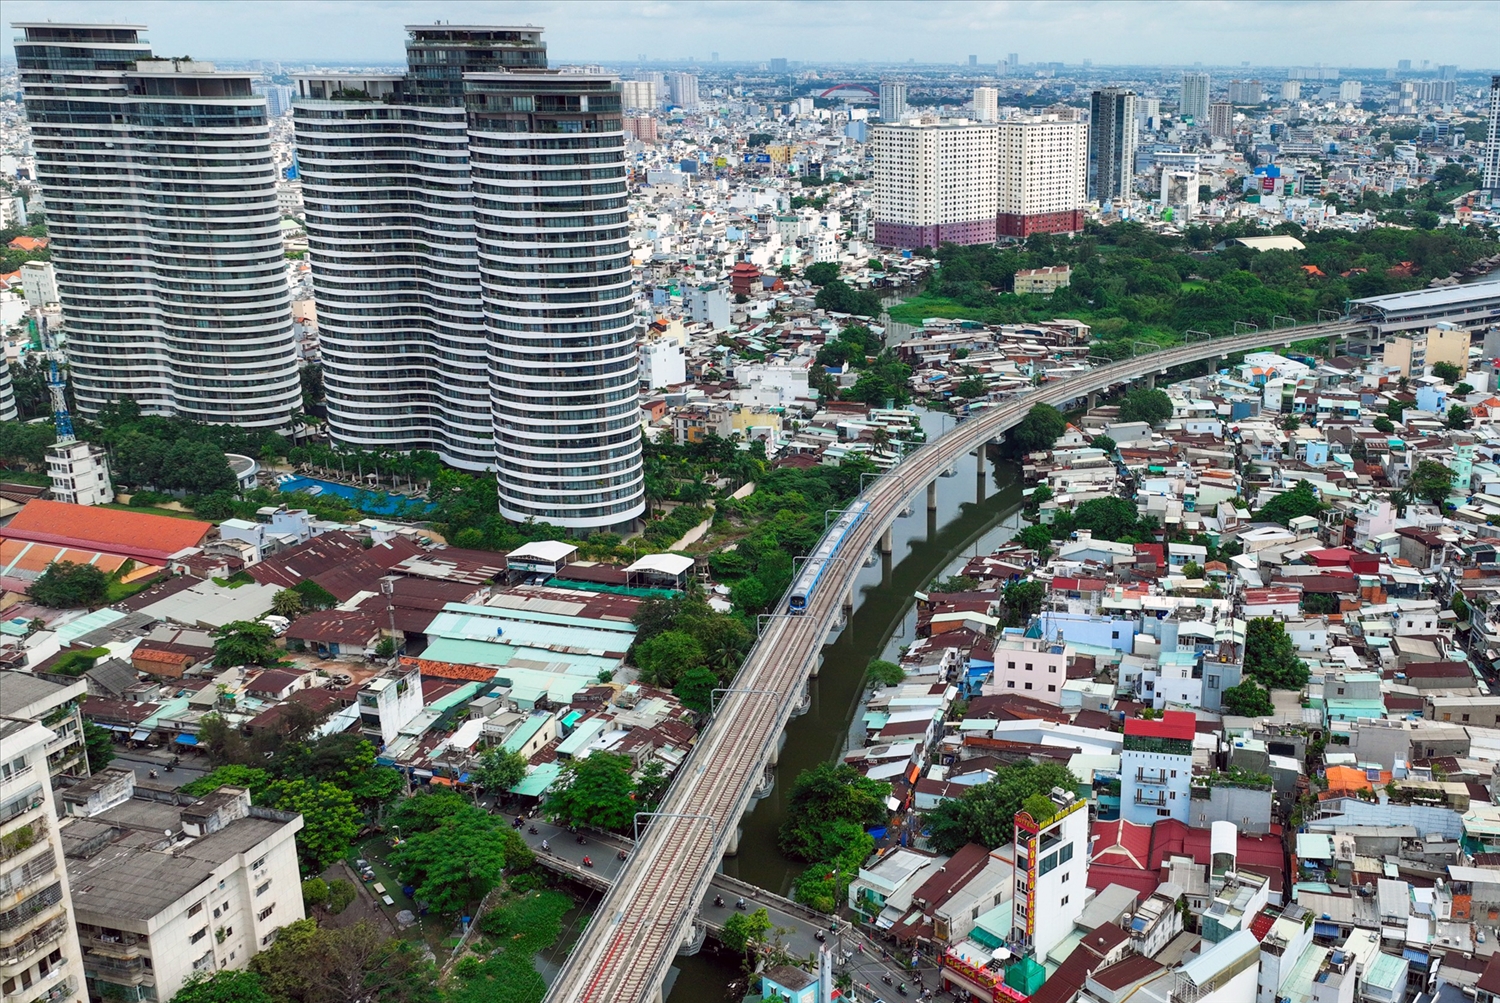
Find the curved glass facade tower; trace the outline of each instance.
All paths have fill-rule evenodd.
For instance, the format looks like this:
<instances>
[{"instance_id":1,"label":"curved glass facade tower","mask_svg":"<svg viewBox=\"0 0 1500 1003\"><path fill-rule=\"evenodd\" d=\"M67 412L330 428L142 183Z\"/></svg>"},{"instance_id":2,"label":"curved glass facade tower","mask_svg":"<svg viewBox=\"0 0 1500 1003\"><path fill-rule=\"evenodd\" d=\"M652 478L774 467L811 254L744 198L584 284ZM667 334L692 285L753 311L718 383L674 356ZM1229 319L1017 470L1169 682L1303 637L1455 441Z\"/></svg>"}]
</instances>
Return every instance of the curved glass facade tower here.
<instances>
[{"instance_id":1,"label":"curved glass facade tower","mask_svg":"<svg viewBox=\"0 0 1500 1003\"><path fill-rule=\"evenodd\" d=\"M289 427L300 404L292 319L265 99L252 93L249 75L218 72L210 63L154 58L136 26L17 22L16 55L47 216L74 390L79 411L87 415L125 396L135 399L147 412L276 429Z\"/></svg>"}]
</instances>

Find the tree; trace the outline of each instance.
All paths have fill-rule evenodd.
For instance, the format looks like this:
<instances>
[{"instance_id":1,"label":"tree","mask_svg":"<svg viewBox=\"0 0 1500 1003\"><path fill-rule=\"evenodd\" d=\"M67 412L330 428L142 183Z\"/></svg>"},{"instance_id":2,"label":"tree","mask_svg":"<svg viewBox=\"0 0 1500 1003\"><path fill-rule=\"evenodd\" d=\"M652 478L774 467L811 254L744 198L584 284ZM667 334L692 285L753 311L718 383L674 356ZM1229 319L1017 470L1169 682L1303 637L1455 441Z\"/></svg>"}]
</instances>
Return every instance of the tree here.
<instances>
[{"instance_id":1,"label":"tree","mask_svg":"<svg viewBox=\"0 0 1500 1003\"><path fill-rule=\"evenodd\" d=\"M1230 714L1248 717L1262 717L1274 713L1274 707L1269 691L1257 684L1254 680L1246 679L1239 684L1224 690L1222 696L1223 707Z\"/></svg>"},{"instance_id":2,"label":"tree","mask_svg":"<svg viewBox=\"0 0 1500 1003\"><path fill-rule=\"evenodd\" d=\"M935 580L928 589L929 593L948 594L977 591L979 587L979 582L970 577L962 575L954 575L943 579Z\"/></svg>"},{"instance_id":3,"label":"tree","mask_svg":"<svg viewBox=\"0 0 1500 1003\"><path fill-rule=\"evenodd\" d=\"M254 971L225 969L208 974L200 972L193 975L172 998L172 1003L277 1003L267 991L259 974Z\"/></svg>"},{"instance_id":4,"label":"tree","mask_svg":"<svg viewBox=\"0 0 1500 1003\"><path fill-rule=\"evenodd\" d=\"M87 720L84 723L84 734L87 760L90 774L95 774L104 769L114 758L113 743L111 732Z\"/></svg>"},{"instance_id":5,"label":"tree","mask_svg":"<svg viewBox=\"0 0 1500 1003\"><path fill-rule=\"evenodd\" d=\"M526 777L529 763L528 758L519 752L509 752L502 746L490 746L481 753L478 767L474 772L474 779L488 792L499 793L508 792Z\"/></svg>"},{"instance_id":6,"label":"tree","mask_svg":"<svg viewBox=\"0 0 1500 1003\"><path fill-rule=\"evenodd\" d=\"M1030 549L1038 551L1044 559L1051 549L1051 528L1046 525L1038 524L1025 527L1013 537L1014 541Z\"/></svg>"},{"instance_id":7,"label":"tree","mask_svg":"<svg viewBox=\"0 0 1500 1003\"><path fill-rule=\"evenodd\" d=\"M872 659L867 668L867 678L878 685L893 686L900 685L905 679L905 673L899 664L884 660Z\"/></svg>"},{"instance_id":8,"label":"tree","mask_svg":"<svg viewBox=\"0 0 1500 1003\"><path fill-rule=\"evenodd\" d=\"M1459 404L1453 404L1447 412L1447 426L1451 429L1464 429L1470 426L1471 422L1469 409Z\"/></svg>"},{"instance_id":9,"label":"tree","mask_svg":"<svg viewBox=\"0 0 1500 1003\"><path fill-rule=\"evenodd\" d=\"M1105 435L1098 435L1091 440L1090 445L1094 448L1099 449L1106 453L1112 454L1117 451L1118 446L1115 440Z\"/></svg>"},{"instance_id":10,"label":"tree","mask_svg":"<svg viewBox=\"0 0 1500 1003\"><path fill-rule=\"evenodd\" d=\"M823 763L802 772L794 782L788 797L785 819L779 831L778 842L783 852L798 859L816 861L833 859L855 836L863 835L863 828L884 823L890 815L885 801L890 795L890 784L869 779L847 764Z\"/></svg>"},{"instance_id":11,"label":"tree","mask_svg":"<svg viewBox=\"0 0 1500 1003\"><path fill-rule=\"evenodd\" d=\"M1050 450L1056 441L1066 430L1068 424L1065 416L1053 406L1045 404L1036 404L1009 434L1008 441L1022 454Z\"/></svg>"},{"instance_id":12,"label":"tree","mask_svg":"<svg viewBox=\"0 0 1500 1003\"><path fill-rule=\"evenodd\" d=\"M67 609L96 606L104 602L108 587L108 576L97 566L64 561L50 563L27 591L32 600L44 606Z\"/></svg>"},{"instance_id":13,"label":"tree","mask_svg":"<svg viewBox=\"0 0 1500 1003\"><path fill-rule=\"evenodd\" d=\"M736 912L726 920L722 937L723 944L734 952L750 953L754 944L759 943L772 926L766 908L761 908L752 913Z\"/></svg>"},{"instance_id":14,"label":"tree","mask_svg":"<svg viewBox=\"0 0 1500 1003\"><path fill-rule=\"evenodd\" d=\"M1046 596L1046 588L1040 581L1028 580L1009 582L1005 587L1003 594L1007 626L1026 626L1033 616L1040 611Z\"/></svg>"},{"instance_id":15,"label":"tree","mask_svg":"<svg viewBox=\"0 0 1500 1003\"><path fill-rule=\"evenodd\" d=\"M871 291L854 289L839 279L833 279L820 288L815 298L817 308L836 313L847 313L859 316L876 317L881 313L882 307L878 295Z\"/></svg>"},{"instance_id":16,"label":"tree","mask_svg":"<svg viewBox=\"0 0 1500 1003\"><path fill-rule=\"evenodd\" d=\"M811 283L818 286L824 286L839 278L840 272L839 266L835 263L829 262L821 262L808 266L804 271L804 277Z\"/></svg>"},{"instance_id":17,"label":"tree","mask_svg":"<svg viewBox=\"0 0 1500 1003\"><path fill-rule=\"evenodd\" d=\"M1284 491L1272 498L1256 514L1256 518L1277 523L1286 527L1292 519L1304 516L1315 516L1328 507L1318 499L1310 481L1300 479L1290 490Z\"/></svg>"},{"instance_id":18,"label":"tree","mask_svg":"<svg viewBox=\"0 0 1500 1003\"><path fill-rule=\"evenodd\" d=\"M236 621L225 624L216 631L213 665L219 668L242 666L273 666L280 660L281 652L275 645L271 627L263 623L248 621Z\"/></svg>"},{"instance_id":19,"label":"tree","mask_svg":"<svg viewBox=\"0 0 1500 1003\"><path fill-rule=\"evenodd\" d=\"M1453 493L1453 471L1438 461L1421 459L1411 474L1408 482L1413 494L1441 508L1446 499Z\"/></svg>"},{"instance_id":20,"label":"tree","mask_svg":"<svg viewBox=\"0 0 1500 1003\"><path fill-rule=\"evenodd\" d=\"M1073 527L1080 529L1089 529L1096 539L1130 542L1127 538L1143 537L1154 538L1154 522L1149 524L1140 519L1136 506L1133 502L1113 495L1091 499L1077 506L1073 513Z\"/></svg>"},{"instance_id":21,"label":"tree","mask_svg":"<svg viewBox=\"0 0 1500 1003\"><path fill-rule=\"evenodd\" d=\"M1454 393L1459 396L1466 396L1473 393L1475 388L1469 383L1465 382L1459 382L1454 388Z\"/></svg>"},{"instance_id":22,"label":"tree","mask_svg":"<svg viewBox=\"0 0 1500 1003\"><path fill-rule=\"evenodd\" d=\"M311 579L304 579L291 588L302 597L304 609L327 609L338 605L338 599L315 581Z\"/></svg>"},{"instance_id":23,"label":"tree","mask_svg":"<svg viewBox=\"0 0 1500 1003\"><path fill-rule=\"evenodd\" d=\"M263 797L263 804L273 809L301 814L303 818L303 829L296 835L299 851L306 871L313 874L320 873L346 853L360 827L360 816L350 793L332 783L299 778L277 781L269 785Z\"/></svg>"},{"instance_id":24,"label":"tree","mask_svg":"<svg viewBox=\"0 0 1500 1003\"><path fill-rule=\"evenodd\" d=\"M228 764L217 768L204 776L183 786L182 792L192 797L202 797L226 786L244 789L250 792L253 799L258 799L271 784L272 779L267 770L235 764Z\"/></svg>"},{"instance_id":25,"label":"tree","mask_svg":"<svg viewBox=\"0 0 1500 1003\"><path fill-rule=\"evenodd\" d=\"M301 594L292 589L282 589L275 593L272 599L272 609L275 614L289 619L295 619L303 610L303 599Z\"/></svg>"},{"instance_id":26,"label":"tree","mask_svg":"<svg viewBox=\"0 0 1500 1003\"><path fill-rule=\"evenodd\" d=\"M454 914L479 901L497 885L506 866L521 868L531 864L531 852L514 830L483 810L466 805L466 810L447 818L437 829L408 835L390 854L389 861L404 881L414 886L417 899L439 914Z\"/></svg>"},{"instance_id":27,"label":"tree","mask_svg":"<svg viewBox=\"0 0 1500 1003\"><path fill-rule=\"evenodd\" d=\"M545 805L547 813L561 824L595 827L622 832L632 831L636 805L632 797L636 787L631 772L632 763L629 757L611 753L595 752L585 758L569 760L549 792Z\"/></svg>"},{"instance_id":28,"label":"tree","mask_svg":"<svg viewBox=\"0 0 1500 1003\"><path fill-rule=\"evenodd\" d=\"M945 800L923 817L931 834L930 843L937 852L951 854L971 841L991 848L1003 845L1013 838L1013 818L1030 796L1048 793L1054 786L1073 791L1079 783L1067 768L1053 763L1038 764L1028 760L1001 767L990 781L970 788L957 798Z\"/></svg>"},{"instance_id":29,"label":"tree","mask_svg":"<svg viewBox=\"0 0 1500 1003\"><path fill-rule=\"evenodd\" d=\"M1294 415L1285 415L1280 422L1280 428L1285 431L1289 432L1298 430L1301 426L1300 420Z\"/></svg>"},{"instance_id":30,"label":"tree","mask_svg":"<svg viewBox=\"0 0 1500 1003\"><path fill-rule=\"evenodd\" d=\"M1457 365L1450 362L1443 361L1435 363L1431 366L1431 375L1451 385L1462 379L1465 372Z\"/></svg>"},{"instance_id":31,"label":"tree","mask_svg":"<svg viewBox=\"0 0 1500 1003\"><path fill-rule=\"evenodd\" d=\"M1380 416L1373 421L1372 425L1375 430L1384 434L1389 435L1395 432L1395 425L1388 417Z\"/></svg>"},{"instance_id":32,"label":"tree","mask_svg":"<svg viewBox=\"0 0 1500 1003\"><path fill-rule=\"evenodd\" d=\"M642 678L652 684L669 687L675 685L678 679L691 668L703 665L706 660L706 654L697 639L687 632L679 630L669 630L634 646L633 659L641 671Z\"/></svg>"},{"instance_id":33,"label":"tree","mask_svg":"<svg viewBox=\"0 0 1500 1003\"><path fill-rule=\"evenodd\" d=\"M1142 421L1154 425L1171 418L1174 410L1171 399L1163 390L1141 387L1129 392L1121 402L1119 410L1119 421L1130 422Z\"/></svg>"},{"instance_id":34,"label":"tree","mask_svg":"<svg viewBox=\"0 0 1500 1003\"><path fill-rule=\"evenodd\" d=\"M1249 620L1244 651L1244 675L1270 689L1299 689L1307 683L1309 676L1308 666L1296 656L1296 648L1281 622L1270 618L1262 617Z\"/></svg>"},{"instance_id":35,"label":"tree","mask_svg":"<svg viewBox=\"0 0 1500 1003\"><path fill-rule=\"evenodd\" d=\"M670 784L670 779L667 775L664 763L660 759L653 759L642 768L641 773L636 782L635 801L640 810L649 812L657 810L661 800Z\"/></svg>"},{"instance_id":36,"label":"tree","mask_svg":"<svg viewBox=\"0 0 1500 1003\"><path fill-rule=\"evenodd\" d=\"M684 706L702 715L708 715L712 710L712 691L720 685L720 679L715 673L703 666L696 666L684 672L673 689L673 693Z\"/></svg>"},{"instance_id":37,"label":"tree","mask_svg":"<svg viewBox=\"0 0 1500 1003\"><path fill-rule=\"evenodd\" d=\"M319 927L315 919L303 919L280 928L272 945L254 956L249 969L261 976L266 987L278 1003L438 1003L437 969L414 944L388 937L366 920L349 927Z\"/></svg>"},{"instance_id":38,"label":"tree","mask_svg":"<svg viewBox=\"0 0 1500 1003\"><path fill-rule=\"evenodd\" d=\"M1470 617L1470 607L1462 592L1454 591L1450 604L1450 608L1455 614L1459 622L1467 622Z\"/></svg>"}]
</instances>

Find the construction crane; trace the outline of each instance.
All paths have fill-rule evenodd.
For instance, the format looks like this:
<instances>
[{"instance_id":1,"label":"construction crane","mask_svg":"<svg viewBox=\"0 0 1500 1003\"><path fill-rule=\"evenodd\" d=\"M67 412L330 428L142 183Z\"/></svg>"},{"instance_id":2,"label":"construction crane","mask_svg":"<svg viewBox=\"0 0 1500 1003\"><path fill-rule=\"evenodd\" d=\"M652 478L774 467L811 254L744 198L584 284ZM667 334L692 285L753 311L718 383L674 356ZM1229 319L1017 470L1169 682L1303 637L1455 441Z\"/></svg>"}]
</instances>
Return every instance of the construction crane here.
<instances>
[{"instance_id":1,"label":"construction crane","mask_svg":"<svg viewBox=\"0 0 1500 1003\"><path fill-rule=\"evenodd\" d=\"M63 444L75 441L76 437L66 399L66 383L61 374L59 363L62 353L50 331L46 318L40 318L41 341L48 361L48 376L47 380L53 409L56 438L56 443Z\"/></svg>"}]
</instances>

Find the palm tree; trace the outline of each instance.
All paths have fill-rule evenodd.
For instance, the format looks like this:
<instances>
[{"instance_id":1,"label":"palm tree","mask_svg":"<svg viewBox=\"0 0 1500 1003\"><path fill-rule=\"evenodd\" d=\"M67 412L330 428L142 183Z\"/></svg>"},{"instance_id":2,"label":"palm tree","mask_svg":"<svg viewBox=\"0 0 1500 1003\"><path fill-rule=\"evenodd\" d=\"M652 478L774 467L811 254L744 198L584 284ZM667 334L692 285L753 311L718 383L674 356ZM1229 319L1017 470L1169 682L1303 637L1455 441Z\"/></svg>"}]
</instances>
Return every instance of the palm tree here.
<instances>
[{"instance_id":1,"label":"palm tree","mask_svg":"<svg viewBox=\"0 0 1500 1003\"><path fill-rule=\"evenodd\" d=\"M274 594L272 604L273 612L288 619L293 619L303 611L303 602L301 594L291 589L282 589Z\"/></svg>"}]
</instances>

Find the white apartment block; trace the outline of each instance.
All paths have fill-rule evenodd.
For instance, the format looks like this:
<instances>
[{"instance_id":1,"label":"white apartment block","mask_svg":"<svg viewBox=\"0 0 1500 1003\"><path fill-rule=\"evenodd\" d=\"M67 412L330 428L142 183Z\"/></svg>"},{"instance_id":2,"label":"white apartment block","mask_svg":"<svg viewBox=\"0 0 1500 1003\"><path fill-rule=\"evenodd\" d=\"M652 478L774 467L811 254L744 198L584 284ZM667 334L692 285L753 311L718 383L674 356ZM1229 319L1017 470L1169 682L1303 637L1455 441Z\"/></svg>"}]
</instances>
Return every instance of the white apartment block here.
<instances>
[{"instance_id":1,"label":"white apartment block","mask_svg":"<svg viewBox=\"0 0 1500 1003\"><path fill-rule=\"evenodd\" d=\"M1063 646L1042 639L1001 637L995 641L993 680L986 685L986 692L1020 695L1060 707L1063 686L1067 679L1067 656Z\"/></svg>"},{"instance_id":2,"label":"white apartment block","mask_svg":"<svg viewBox=\"0 0 1500 1003\"><path fill-rule=\"evenodd\" d=\"M357 695L362 735L382 749L397 738L402 728L413 720L424 707L420 670L414 667L404 671L399 670L368 680Z\"/></svg>"},{"instance_id":3,"label":"white apartment block","mask_svg":"<svg viewBox=\"0 0 1500 1003\"><path fill-rule=\"evenodd\" d=\"M1061 120L1052 114L999 122L997 235L1024 238L1039 232L1053 233L1082 231L1083 208L1086 203L1088 128L1085 122Z\"/></svg>"},{"instance_id":4,"label":"white apartment block","mask_svg":"<svg viewBox=\"0 0 1500 1003\"><path fill-rule=\"evenodd\" d=\"M41 722L55 735L46 746L46 774L54 777L65 773L76 776L89 776L89 771L80 705L87 695L87 682L80 678L63 684L30 673L0 670L0 717Z\"/></svg>"},{"instance_id":5,"label":"white apartment block","mask_svg":"<svg viewBox=\"0 0 1500 1003\"><path fill-rule=\"evenodd\" d=\"M107 454L101 446L75 440L55 444L47 450L47 464L53 495L56 500L79 505L109 504L115 499L109 475Z\"/></svg>"},{"instance_id":6,"label":"white apartment block","mask_svg":"<svg viewBox=\"0 0 1500 1003\"><path fill-rule=\"evenodd\" d=\"M1071 792L1054 787L1050 796L1056 813L1050 819L1036 820L1023 810L1015 816L1014 830L1016 893L1013 902L1012 944L1039 960L1073 931L1074 924L1090 895L1086 885L1090 847L1087 802Z\"/></svg>"},{"instance_id":7,"label":"white apartment block","mask_svg":"<svg viewBox=\"0 0 1500 1003\"><path fill-rule=\"evenodd\" d=\"M23 293L29 307L36 309L41 309L59 302L59 296L54 265L49 261L27 261L22 263L21 272Z\"/></svg>"},{"instance_id":8,"label":"white apartment block","mask_svg":"<svg viewBox=\"0 0 1500 1003\"><path fill-rule=\"evenodd\" d=\"M973 93L972 103L975 120L984 123L992 123L998 120L998 89L991 87L976 87Z\"/></svg>"},{"instance_id":9,"label":"white apartment block","mask_svg":"<svg viewBox=\"0 0 1500 1003\"><path fill-rule=\"evenodd\" d=\"M24 719L0 718L0 867L0 993L8 1003L57 1003L86 1000L81 952L72 914L72 903L47 764L47 748L58 740L55 733L40 723Z\"/></svg>"},{"instance_id":10,"label":"white apartment block","mask_svg":"<svg viewBox=\"0 0 1500 1003\"><path fill-rule=\"evenodd\" d=\"M184 805L154 798L132 798L91 816L70 818L61 825L79 944L85 952L82 964L93 997L169 1001L194 974L245 968L253 956L273 943L277 929L304 917L295 835L303 826L303 816L251 806L248 790L226 787L199 800L184 798Z\"/></svg>"},{"instance_id":11,"label":"white apartment block","mask_svg":"<svg viewBox=\"0 0 1500 1003\"><path fill-rule=\"evenodd\" d=\"M10 371L9 365L5 363L0 363L0 421L15 421L19 419L19 414L14 392L14 386Z\"/></svg>"}]
</instances>

